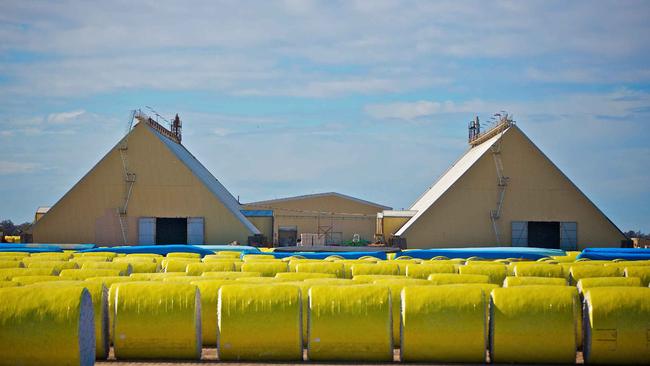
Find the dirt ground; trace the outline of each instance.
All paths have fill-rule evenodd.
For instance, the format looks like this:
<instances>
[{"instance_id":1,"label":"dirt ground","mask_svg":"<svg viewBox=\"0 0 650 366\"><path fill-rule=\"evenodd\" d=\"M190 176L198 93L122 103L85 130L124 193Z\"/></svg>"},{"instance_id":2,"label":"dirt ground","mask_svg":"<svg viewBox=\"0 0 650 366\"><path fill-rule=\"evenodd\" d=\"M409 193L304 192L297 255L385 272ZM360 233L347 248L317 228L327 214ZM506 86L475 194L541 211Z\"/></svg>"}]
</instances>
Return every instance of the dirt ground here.
<instances>
[{"instance_id":1,"label":"dirt ground","mask_svg":"<svg viewBox=\"0 0 650 366\"><path fill-rule=\"evenodd\" d=\"M95 362L99 366L160 366L164 365L183 366L192 366L196 365L203 366L209 365L220 366L241 366L269 364L291 366L289 365L314 364L326 366L329 365L350 365L361 364L352 362L346 363L320 363L305 361L301 363L282 363L278 362L268 363L261 362L257 363L245 362L222 362L218 361L216 348L204 348L202 352L202 356L201 360L193 361L153 361L149 360L137 361L121 361L115 360L112 349L107 361ZM399 349L394 350L393 363L369 363L369 365L379 366L386 365L395 366L399 361ZM578 352L576 359L576 364L583 364L582 353ZM307 359L306 349L302 358Z\"/></svg>"}]
</instances>

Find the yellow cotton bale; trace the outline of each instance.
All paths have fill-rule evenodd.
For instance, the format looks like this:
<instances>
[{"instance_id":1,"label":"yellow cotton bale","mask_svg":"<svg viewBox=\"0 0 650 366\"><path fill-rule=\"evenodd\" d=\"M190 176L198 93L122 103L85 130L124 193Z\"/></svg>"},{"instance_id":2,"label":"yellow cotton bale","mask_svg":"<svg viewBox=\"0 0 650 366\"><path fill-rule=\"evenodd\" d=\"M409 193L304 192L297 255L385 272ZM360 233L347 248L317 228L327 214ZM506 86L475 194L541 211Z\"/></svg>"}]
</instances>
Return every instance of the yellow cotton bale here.
<instances>
[{"instance_id":1,"label":"yellow cotton bale","mask_svg":"<svg viewBox=\"0 0 650 366\"><path fill-rule=\"evenodd\" d=\"M108 262L112 259L111 258L98 256L93 256L89 257L76 257L69 260L71 262L76 263L80 266L81 266L85 263L94 262Z\"/></svg>"},{"instance_id":2,"label":"yellow cotton bale","mask_svg":"<svg viewBox=\"0 0 650 366\"><path fill-rule=\"evenodd\" d=\"M244 262L236 258L220 257L222 258L210 258L212 259L205 258L203 259L203 263L214 263L216 262L229 263L233 265L235 271L239 271L241 270L241 266Z\"/></svg>"},{"instance_id":3,"label":"yellow cotton bale","mask_svg":"<svg viewBox=\"0 0 650 366\"><path fill-rule=\"evenodd\" d=\"M432 285L428 280L424 279L400 278L402 279L382 279L376 280L372 283L383 286L386 286L390 289L392 314L392 325L393 345L396 346L400 344L400 321L402 304L401 303L401 291L407 286L428 285Z\"/></svg>"},{"instance_id":4,"label":"yellow cotton bale","mask_svg":"<svg viewBox=\"0 0 650 366\"><path fill-rule=\"evenodd\" d=\"M401 360L404 362L485 363L488 334L486 325L487 299L483 291L479 288L466 288L455 286L408 286L403 289L402 296L402 327Z\"/></svg>"},{"instance_id":5,"label":"yellow cotton bale","mask_svg":"<svg viewBox=\"0 0 650 366\"><path fill-rule=\"evenodd\" d=\"M161 281L165 279L165 278L186 276L186 272L170 272L168 273L132 273L129 277L142 281Z\"/></svg>"},{"instance_id":6,"label":"yellow cotton bale","mask_svg":"<svg viewBox=\"0 0 650 366\"><path fill-rule=\"evenodd\" d=\"M557 265L551 264L527 264L529 265L516 264L514 267L514 275L520 277L546 277L563 278L565 277L564 272L562 267Z\"/></svg>"},{"instance_id":7,"label":"yellow cotton bale","mask_svg":"<svg viewBox=\"0 0 650 366\"><path fill-rule=\"evenodd\" d=\"M200 259L201 257L202 256L198 253L188 252L175 252L171 253L167 253L166 258L189 258L196 259L196 258Z\"/></svg>"},{"instance_id":8,"label":"yellow cotton bale","mask_svg":"<svg viewBox=\"0 0 650 366\"><path fill-rule=\"evenodd\" d=\"M308 357L310 361L344 361L369 362L376 361L391 362L393 358L391 297L389 288L385 286L373 285L339 286L315 285L309 290L309 330Z\"/></svg>"},{"instance_id":9,"label":"yellow cotton bale","mask_svg":"<svg viewBox=\"0 0 650 366\"><path fill-rule=\"evenodd\" d=\"M21 365L25 366L56 365L93 365L95 360L95 348L93 310L92 300L89 291L81 287L49 287L36 291L30 286L4 288L0 289L0 355L0 365Z\"/></svg>"},{"instance_id":10,"label":"yellow cotton bale","mask_svg":"<svg viewBox=\"0 0 650 366\"><path fill-rule=\"evenodd\" d=\"M648 287L650 284L650 267L626 267L624 271L626 277L639 277L644 287Z\"/></svg>"},{"instance_id":11,"label":"yellow cotton bale","mask_svg":"<svg viewBox=\"0 0 650 366\"><path fill-rule=\"evenodd\" d=\"M360 275L400 275L399 268L397 264L393 263L381 262L376 263L368 264L361 263L352 265L351 269L351 273L353 277Z\"/></svg>"},{"instance_id":12,"label":"yellow cotton bale","mask_svg":"<svg viewBox=\"0 0 650 366\"><path fill-rule=\"evenodd\" d=\"M102 283L108 290L108 338L111 346L113 342L113 330L115 307L115 288L112 286L115 284L125 282L133 282L138 280L133 278L125 276L107 276L105 277L94 277L86 279L85 281L90 282Z\"/></svg>"},{"instance_id":13,"label":"yellow cotton bale","mask_svg":"<svg viewBox=\"0 0 650 366\"><path fill-rule=\"evenodd\" d=\"M114 351L116 359L201 359L201 344L200 294L196 285L175 283L149 282L126 282L114 284L115 290Z\"/></svg>"},{"instance_id":14,"label":"yellow cotton bale","mask_svg":"<svg viewBox=\"0 0 650 366\"><path fill-rule=\"evenodd\" d=\"M186 268L188 264L195 263L200 263L200 258L166 258L161 261L162 270L165 272L186 272Z\"/></svg>"},{"instance_id":15,"label":"yellow cotton bale","mask_svg":"<svg viewBox=\"0 0 650 366\"><path fill-rule=\"evenodd\" d=\"M35 262L28 263L26 268L50 268L54 270L54 271L58 273L64 269L74 269L79 268L78 264L73 262L59 261L39 261Z\"/></svg>"},{"instance_id":16,"label":"yellow cotton bale","mask_svg":"<svg viewBox=\"0 0 650 366\"><path fill-rule=\"evenodd\" d=\"M345 275L345 271L343 263L329 262L321 261L323 262L311 263L301 263L296 266L296 272L311 273L319 273L332 274L339 278L343 278Z\"/></svg>"},{"instance_id":17,"label":"yellow cotton bale","mask_svg":"<svg viewBox=\"0 0 650 366\"><path fill-rule=\"evenodd\" d=\"M566 286L569 284L565 278L547 277L521 277L509 276L505 279L503 287L510 287L523 286L538 285L561 286Z\"/></svg>"},{"instance_id":18,"label":"yellow cotton bale","mask_svg":"<svg viewBox=\"0 0 650 366\"><path fill-rule=\"evenodd\" d=\"M120 262L87 262L82 265L80 269L110 269L119 270L121 275L130 275L132 272L132 266L130 263Z\"/></svg>"},{"instance_id":19,"label":"yellow cotton bale","mask_svg":"<svg viewBox=\"0 0 650 366\"><path fill-rule=\"evenodd\" d=\"M74 257L103 257L112 259L116 257L117 257L117 253L108 251L99 252L101 251L97 251L95 252L88 252L76 253L75 252Z\"/></svg>"},{"instance_id":20,"label":"yellow cotton bale","mask_svg":"<svg viewBox=\"0 0 650 366\"><path fill-rule=\"evenodd\" d=\"M406 270L406 276L412 278L423 279L427 279L429 275L436 273L458 273L457 265L451 264L450 263L444 264L445 263L440 264L427 262L422 264L411 264L407 265Z\"/></svg>"},{"instance_id":21,"label":"yellow cotton bale","mask_svg":"<svg viewBox=\"0 0 650 366\"><path fill-rule=\"evenodd\" d=\"M117 257L113 259L113 262L117 262L132 263L137 262L152 263L156 263L158 262L155 257L131 257L126 256L122 257Z\"/></svg>"},{"instance_id":22,"label":"yellow cotton bale","mask_svg":"<svg viewBox=\"0 0 650 366\"><path fill-rule=\"evenodd\" d=\"M323 261L315 259L307 259L301 258L295 259L297 258L290 258L292 259L288 260L289 270L291 272L295 272L298 264L307 263L317 263L324 262L329 263L329 261Z\"/></svg>"},{"instance_id":23,"label":"yellow cotton bale","mask_svg":"<svg viewBox=\"0 0 650 366\"><path fill-rule=\"evenodd\" d=\"M377 261L372 262L367 260L351 259L338 259L333 262L341 263L344 265L345 277L343 278L352 278L352 266L356 265L357 264L369 264L374 263Z\"/></svg>"},{"instance_id":24,"label":"yellow cotton bale","mask_svg":"<svg viewBox=\"0 0 650 366\"><path fill-rule=\"evenodd\" d=\"M302 282L309 284L310 285L331 285L335 286L348 285L356 285L360 284L355 282L349 279L331 278L315 278L311 279L306 279Z\"/></svg>"},{"instance_id":25,"label":"yellow cotton bale","mask_svg":"<svg viewBox=\"0 0 650 366\"><path fill-rule=\"evenodd\" d=\"M189 276L185 275L187 276L175 276L167 277L162 279L163 282L182 283L189 283L197 281L209 280L209 278L208 277L198 276Z\"/></svg>"},{"instance_id":26,"label":"yellow cotton bale","mask_svg":"<svg viewBox=\"0 0 650 366\"><path fill-rule=\"evenodd\" d=\"M32 268L34 269L26 268L9 268L7 269L0 269L0 280L6 280L4 281L10 280L14 277L25 276L32 276L55 275L58 273L50 268Z\"/></svg>"},{"instance_id":27,"label":"yellow cotton bale","mask_svg":"<svg viewBox=\"0 0 650 366\"><path fill-rule=\"evenodd\" d=\"M62 279L60 276L52 275L46 275L42 276L23 276L13 277L12 280L22 286L27 285L33 284L41 282L59 281Z\"/></svg>"},{"instance_id":28,"label":"yellow cotton bale","mask_svg":"<svg viewBox=\"0 0 650 366\"><path fill-rule=\"evenodd\" d=\"M240 258L241 256L241 252L237 251L217 251L214 256L223 257L236 258ZM205 257L212 256L214 255L209 255Z\"/></svg>"},{"instance_id":29,"label":"yellow cotton bale","mask_svg":"<svg viewBox=\"0 0 650 366\"><path fill-rule=\"evenodd\" d=\"M202 345L208 347L216 347L218 335L217 318L219 291L220 287L226 284L232 284L232 280L215 280L206 278L205 280L190 282L199 288L201 300L201 317Z\"/></svg>"},{"instance_id":30,"label":"yellow cotton bale","mask_svg":"<svg viewBox=\"0 0 650 366\"><path fill-rule=\"evenodd\" d=\"M240 277L240 278L233 279L234 283L241 284L247 283L248 284L269 284L287 282L293 281L294 280L285 279L274 277Z\"/></svg>"},{"instance_id":31,"label":"yellow cotton bale","mask_svg":"<svg viewBox=\"0 0 650 366\"><path fill-rule=\"evenodd\" d=\"M132 266L132 272L130 273L154 273L158 272L162 269L161 268L160 264L153 262L155 263L139 262L130 262L131 268Z\"/></svg>"},{"instance_id":32,"label":"yellow cotton bale","mask_svg":"<svg viewBox=\"0 0 650 366\"><path fill-rule=\"evenodd\" d=\"M241 258L244 262L263 261L280 261L273 256L274 255L269 254L246 254Z\"/></svg>"},{"instance_id":33,"label":"yellow cotton bale","mask_svg":"<svg viewBox=\"0 0 650 366\"><path fill-rule=\"evenodd\" d=\"M488 276L489 283L497 284L502 285L507 275L507 269L505 265L499 264L492 264L488 265L469 265L459 266L459 273L462 275L484 275Z\"/></svg>"},{"instance_id":34,"label":"yellow cotton bale","mask_svg":"<svg viewBox=\"0 0 650 366\"><path fill-rule=\"evenodd\" d=\"M407 267L410 265L416 265L422 263L422 260L418 259L406 259L402 260L399 260L387 261L387 263L392 263L397 264L397 265L399 269L399 274L402 275L406 275L407 271Z\"/></svg>"},{"instance_id":35,"label":"yellow cotton bale","mask_svg":"<svg viewBox=\"0 0 650 366\"><path fill-rule=\"evenodd\" d=\"M291 281L302 281L307 279L324 278L337 278L336 274L325 273L321 273L299 272L301 273L295 272L284 272L282 273L277 273L275 277L276 278Z\"/></svg>"},{"instance_id":36,"label":"yellow cotton bale","mask_svg":"<svg viewBox=\"0 0 650 366\"><path fill-rule=\"evenodd\" d=\"M0 252L0 259L5 260L10 260L6 258L18 258L18 259L30 257L30 253L25 252L7 251L3 251L5 252Z\"/></svg>"},{"instance_id":37,"label":"yellow cotton bale","mask_svg":"<svg viewBox=\"0 0 650 366\"><path fill-rule=\"evenodd\" d=\"M17 268L24 268L25 266L23 262L22 261L8 260L1 260L1 257L0 259L0 269Z\"/></svg>"},{"instance_id":38,"label":"yellow cotton bale","mask_svg":"<svg viewBox=\"0 0 650 366\"><path fill-rule=\"evenodd\" d=\"M244 285L224 285L219 289L218 316L218 327L219 331L218 344L219 360L224 361L237 361L241 360L258 361L297 361L302 360L302 331L301 294L298 286L277 284L270 286Z\"/></svg>"},{"instance_id":39,"label":"yellow cotton bale","mask_svg":"<svg viewBox=\"0 0 650 366\"><path fill-rule=\"evenodd\" d=\"M211 279L232 279L250 277L260 277L262 273L258 272L205 272L200 276L204 277L208 277Z\"/></svg>"},{"instance_id":40,"label":"yellow cotton bale","mask_svg":"<svg viewBox=\"0 0 650 366\"><path fill-rule=\"evenodd\" d=\"M493 363L575 363L578 324L576 320L578 316L576 312L579 308L577 291L574 287L556 286L520 286L522 287L500 288L492 290L492 300L490 326L492 339L490 353Z\"/></svg>"},{"instance_id":41,"label":"yellow cotton bale","mask_svg":"<svg viewBox=\"0 0 650 366\"><path fill-rule=\"evenodd\" d=\"M359 275L355 276L351 279L354 284L357 284L372 283L378 280L401 279L405 279L406 277L405 276L397 275Z\"/></svg>"},{"instance_id":42,"label":"yellow cotton bale","mask_svg":"<svg viewBox=\"0 0 650 366\"><path fill-rule=\"evenodd\" d=\"M576 286L579 292L583 293L590 288L601 287L642 287L641 279L637 277L591 277L579 280Z\"/></svg>"},{"instance_id":43,"label":"yellow cotton bale","mask_svg":"<svg viewBox=\"0 0 650 366\"><path fill-rule=\"evenodd\" d=\"M88 278L94 277L115 276L121 276L125 274L117 269L65 269L60 272L59 276L64 277L68 280L84 280Z\"/></svg>"},{"instance_id":44,"label":"yellow cotton bale","mask_svg":"<svg viewBox=\"0 0 650 366\"><path fill-rule=\"evenodd\" d=\"M437 285L453 284L466 283L489 283L489 278L487 275L477 274L433 274L429 275L428 280Z\"/></svg>"},{"instance_id":45,"label":"yellow cotton bale","mask_svg":"<svg viewBox=\"0 0 650 366\"><path fill-rule=\"evenodd\" d=\"M255 272L259 273L264 277L274 277L278 273L284 272L288 272L288 264L284 262L280 261L251 261L242 263L241 272Z\"/></svg>"},{"instance_id":46,"label":"yellow cotton bale","mask_svg":"<svg viewBox=\"0 0 650 366\"><path fill-rule=\"evenodd\" d=\"M134 258L145 258L154 260L155 262L160 264L164 258L164 256L158 254L148 253L131 253L133 254L128 254L124 257L129 259Z\"/></svg>"},{"instance_id":47,"label":"yellow cotton bale","mask_svg":"<svg viewBox=\"0 0 650 366\"><path fill-rule=\"evenodd\" d=\"M596 364L650 364L650 348L648 344L650 317L650 289L646 288L626 287L603 287L588 289L585 294L585 312L584 316L585 330L585 342L583 352L585 363Z\"/></svg>"},{"instance_id":48,"label":"yellow cotton bale","mask_svg":"<svg viewBox=\"0 0 650 366\"><path fill-rule=\"evenodd\" d=\"M17 282L13 281L1 281L0 279L0 288L9 287L14 287L21 286L21 284Z\"/></svg>"},{"instance_id":49,"label":"yellow cotton bale","mask_svg":"<svg viewBox=\"0 0 650 366\"><path fill-rule=\"evenodd\" d=\"M235 271L235 265L231 262L211 262L207 263L194 263L188 264L186 268L186 272L188 276L199 276L205 272L220 272Z\"/></svg>"},{"instance_id":50,"label":"yellow cotton bale","mask_svg":"<svg viewBox=\"0 0 650 366\"><path fill-rule=\"evenodd\" d=\"M30 259L45 258L44 260L61 260L66 261L72 258L73 257L73 253L55 252L45 252L41 253L33 253L29 255Z\"/></svg>"},{"instance_id":51,"label":"yellow cotton bale","mask_svg":"<svg viewBox=\"0 0 650 366\"><path fill-rule=\"evenodd\" d=\"M570 279L572 284L576 284L579 280L584 278L603 277L622 277L624 272L620 269L615 267L606 267L602 265L582 265L580 266L572 266L570 270Z\"/></svg>"}]
</instances>

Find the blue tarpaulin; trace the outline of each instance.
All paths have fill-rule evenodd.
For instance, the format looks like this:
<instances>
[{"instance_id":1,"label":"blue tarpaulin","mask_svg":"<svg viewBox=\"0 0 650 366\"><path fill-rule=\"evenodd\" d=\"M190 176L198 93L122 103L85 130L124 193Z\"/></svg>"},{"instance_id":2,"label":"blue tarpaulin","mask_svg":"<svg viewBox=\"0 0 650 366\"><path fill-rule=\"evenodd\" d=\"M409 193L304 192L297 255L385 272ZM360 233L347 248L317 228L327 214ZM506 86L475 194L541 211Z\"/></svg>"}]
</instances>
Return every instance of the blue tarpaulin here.
<instances>
[{"instance_id":1,"label":"blue tarpaulin","mask_svg":"<svg viewBox=\"0 0 650 366\"><path fill-rule=\"evenodd\" d=\"M82 253L93 252L109 252L129 254L140 253L145 253L165 255L176 252L198 253L202 256L215 253L213 251L195 246L189 245L152 245L150 246L129 246L107 247L102 247L78 251Z\"/></svg>"},{"instance_id":2,"label":"blue tarpaulin","mask_svg":"<svg viewBox=\"0 0 650 366\"><path fill-rule=\"evenodd\" d=\"M650 260L650 249L638 248L587 248L580 253L577 258L579 259L604 260L612 260L616 259L631 260Z\"/></svg>"},{"instance_id":3,"label":"blue tarpaulin","mask_svg":"<svg viewBox=\"0 0 650 366\"><path fill-rule=\"evenodd\" d=\"M267 255L272 255L276 258L279 259L291 257L302 257L306 259L324 259L330 256L337 256L341 257L345 259L357 259L365 256L369 256L374 257L378 259L383 260L387 259L386 252L376 252L365 251L363 252L278 252L260 253ZM248 254L261 254L258 252L252 252L244 251L241 256Z\"/></svg>"},{"instance_id":4,"label":"blue tarpaulin","mask_svg":"<svg viewBox=\"0 0 650 366\"><path fill-rule=\"evenodd\" d=\"M418 249L403 251L396 254L396 258L405 256L422 259L430 259L439 256L450 258L462 258L479 257L485 259L501 259L514 258L534 260L552 256L562 256L567 254L563 250L555 249L534 248L526 247L477 247L475 248L462 248L430 249Z\"/></svg>"},{"instance_id":5,"label":"blue tarpaulin","mask_svg":"<svg viewBox=\"0 0 650 366\"><path fill-rule=\"evenodd\" d=\"M37 253L58 252L62 252L61 248L56 247L46 248L38 248L21 246L5 245L0 245L0 252L14 252L33 253Z\"/></svg>"}]
</instances>

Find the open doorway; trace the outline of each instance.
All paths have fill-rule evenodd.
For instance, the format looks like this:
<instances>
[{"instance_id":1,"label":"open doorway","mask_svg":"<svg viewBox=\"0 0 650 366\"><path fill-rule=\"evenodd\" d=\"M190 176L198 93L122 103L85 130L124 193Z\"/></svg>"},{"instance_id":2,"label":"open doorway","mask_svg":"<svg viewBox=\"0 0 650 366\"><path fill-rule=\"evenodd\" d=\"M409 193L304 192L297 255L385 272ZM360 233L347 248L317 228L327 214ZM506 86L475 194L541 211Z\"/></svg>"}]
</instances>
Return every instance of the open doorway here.
<instances>
[{"instance_id":1,"label":"open doorway","mask_svg":"<svg viewBox=\"0 0 650 366\"><path fill-rule=\"evenodd\" d=\"M172 244L187 244L187 218L156 218L156 230L155 241L157 245Z\"/></svg>"},{"instance_id":2,"label":"open doorway","mask_svg":"<svg viewBox=\"0 0 650 366\"><path fill-rule=\"evenodd\" d=\"M528 221L528 246L532 247L556 249L560 249L560 222L540 222Z\"/></svg>"}]
</instances>

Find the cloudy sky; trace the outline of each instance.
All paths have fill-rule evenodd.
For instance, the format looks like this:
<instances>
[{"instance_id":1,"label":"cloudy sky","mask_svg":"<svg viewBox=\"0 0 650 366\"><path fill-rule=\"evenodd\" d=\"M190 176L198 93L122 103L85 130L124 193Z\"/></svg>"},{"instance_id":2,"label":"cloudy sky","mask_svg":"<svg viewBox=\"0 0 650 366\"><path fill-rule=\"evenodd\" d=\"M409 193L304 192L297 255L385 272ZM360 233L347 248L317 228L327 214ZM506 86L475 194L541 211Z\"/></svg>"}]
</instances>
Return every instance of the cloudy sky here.
<instances>
[{"instance_id":1,"label":"cloudy sky","mask_svg":"<svg viewBox=\"0 0 650 366\"><path fill-rule=\"evenodd\" d=\"M301 1L175 2L159 1L48 2L0 1L0 218L30 221L37 206L53 204L114 145L126 131L130 110L150 106L169 118L178 112L184 120L184 144L242 202L334 190L398 208L408 207L466 148L466 123L476 113L485 120L500 109L513 113L519 125L558 166L623 230L650 230L650 2L646 1L333 1Z\"/></svg>"}]
</instances>

